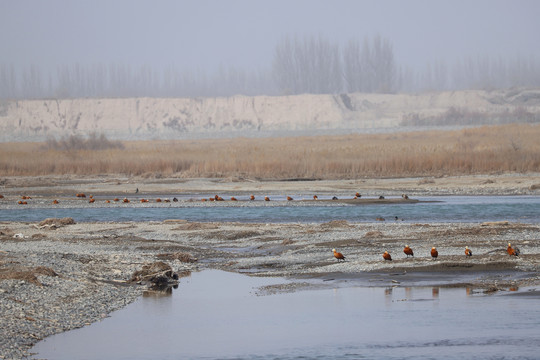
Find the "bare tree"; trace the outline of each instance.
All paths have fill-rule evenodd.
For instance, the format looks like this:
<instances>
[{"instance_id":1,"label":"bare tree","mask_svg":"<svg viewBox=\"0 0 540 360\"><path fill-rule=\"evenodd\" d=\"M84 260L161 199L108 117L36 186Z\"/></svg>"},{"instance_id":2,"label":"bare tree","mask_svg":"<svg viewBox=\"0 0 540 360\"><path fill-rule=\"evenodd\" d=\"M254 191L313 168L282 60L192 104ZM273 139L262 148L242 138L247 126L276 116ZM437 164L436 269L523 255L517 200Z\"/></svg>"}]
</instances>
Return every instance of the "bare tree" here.
<instances>
[{"instance_id":1,"label":"bare tree","mask_svg":"<svg viewBox=\"0 0 540 360\"><path fill-rule=\"evenodd\" d=\"M320 37L306 37L301 40L298 37L291 41L290 37L286 37L280 41L276 47L274 56L273 67L273 75L277 85L281 92L285 94L314 93L336 93L340 91L342 87L341 72L341 62L339 50L339 46L319 36Z\"/></svg>"}]
</instances>

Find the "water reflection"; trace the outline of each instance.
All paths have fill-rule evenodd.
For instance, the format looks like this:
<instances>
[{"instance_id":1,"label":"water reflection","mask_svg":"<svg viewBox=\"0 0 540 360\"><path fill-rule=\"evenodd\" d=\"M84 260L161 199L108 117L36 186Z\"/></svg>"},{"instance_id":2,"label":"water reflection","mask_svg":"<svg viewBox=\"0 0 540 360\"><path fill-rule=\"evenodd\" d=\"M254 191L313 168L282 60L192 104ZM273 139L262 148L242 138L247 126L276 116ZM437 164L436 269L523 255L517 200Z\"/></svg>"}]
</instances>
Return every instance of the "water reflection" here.
<instances>
[{"instance_id":1,"label":"water reflection","mask_svg":"<svg viewBox=\"0 0 540 360\"><path fill-rule=\"evenodd\" d=\"M143 297L158 297L171 296L173 293L173 289L178 289L178 284L170 286L171 285L156 285L143 292Z\"/></svg>"},{"instance_id":2,"label":"water reflection","mask_svg":"<svg viewBox=\"0 0 540 360\"><path fill-rule=\"evenodd\" d=\"M204 358L237 359L303 359L307 358L344 359L371 358L402 359L431 358L436 347L438 358L460 359L465 358L495 358L504 352L515 357L535 358L540 350L540 340L536 334L540 324L540 308L535 305L537 300L529 297L487 296L472 296L469 288L412 287L363 287L305 291L265 296L256 296L258 287L283 285L284 279L258 278L217 271L205 271L180 279L179 289L157 297L150 294L101 322L87 327L50 337L32 349L37 358L66 359L93 359L200 359ZM469 310L469 317L461 316L464 307ZM513 312L505 311L510 305Z\"/></svg>"}]
</instances>

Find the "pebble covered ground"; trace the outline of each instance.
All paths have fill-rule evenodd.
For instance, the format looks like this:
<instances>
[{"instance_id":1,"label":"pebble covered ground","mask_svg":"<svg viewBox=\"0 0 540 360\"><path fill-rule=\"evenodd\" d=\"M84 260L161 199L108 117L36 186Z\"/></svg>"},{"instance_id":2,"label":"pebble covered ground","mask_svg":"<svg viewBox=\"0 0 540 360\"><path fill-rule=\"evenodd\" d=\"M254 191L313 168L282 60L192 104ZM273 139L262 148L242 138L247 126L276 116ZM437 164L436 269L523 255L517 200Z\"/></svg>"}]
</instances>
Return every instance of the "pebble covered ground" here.
<instances>
[{"instance_id":1,"label":"pebble covered ground","mask_svg":"<svg viewBox=\"0 0 540 360\"><path fill-rule=\"evenodd\" d=\"M350 223L342 220L319 224L295 224L196 223L179 220L170 220L165 222L81 223L43 226L35 223L8 222L0 223L0 325L3 330L0 340L0 357L16 359L30 356L29 350L33 344L49 335L83 326L107 317L109 313L130 303L147 290L146 286L129 283L131 276L145 264L163 260L180 274L212 268L261 276L276 276L297 279L300 288L321 286L322 281L305 283L314 279L324 280L324 286L353 286L355 278L364 286L387 286L419 280L402 274L424 274L422 280L437 284L457 285L504 291L512 287L540 285L538 272L540 261L540 225L531 224L496 223L480 224ZM522 256L512 257L505 252L508 241L521 249ZM334 247L346 256L345 262L337 262L332 253ZM407 243L415 252L414 258L407 258L402 250ZM439 251L439 258L433 261L429 253L434 245ZM381 254L387 249L394 261L384 261ZM470 258L464 255L465 246L471 248L474 255ZM274 288L267 291L291 291L290 283L284 289Z\"/></svg>"}]
</instances>

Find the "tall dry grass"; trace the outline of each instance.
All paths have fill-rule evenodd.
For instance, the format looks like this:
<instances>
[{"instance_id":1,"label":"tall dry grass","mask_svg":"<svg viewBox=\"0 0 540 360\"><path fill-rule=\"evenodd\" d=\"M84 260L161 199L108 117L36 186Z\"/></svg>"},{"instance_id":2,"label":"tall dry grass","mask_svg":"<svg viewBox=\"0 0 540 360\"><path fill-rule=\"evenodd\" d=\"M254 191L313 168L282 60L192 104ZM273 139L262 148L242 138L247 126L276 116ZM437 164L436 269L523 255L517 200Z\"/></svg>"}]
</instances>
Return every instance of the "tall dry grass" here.
<instances>
[{"instance_id":1,"label":"tall dry grass","mask_svg":"<svg viewBox=\"0 0 540 360\"><path fill-rule=\"evenodd\" d=\"M458 175L509 172L540 172L540 125L512 124L513 125L490 126L452 131L432 131L368 135L324 136L311 137L218 139L169 141L147 141L123 142L123 148L111 148L100 150L74 150L66 151L50 148L44 148L42 143L0 143L0 174L6 176L64 174L92 175L103 174L121 174L129 176L162 177L242 177L260 179L296 179L300 178L343 179L366 177L392 177Z\"/></svg>"}]
</instances>

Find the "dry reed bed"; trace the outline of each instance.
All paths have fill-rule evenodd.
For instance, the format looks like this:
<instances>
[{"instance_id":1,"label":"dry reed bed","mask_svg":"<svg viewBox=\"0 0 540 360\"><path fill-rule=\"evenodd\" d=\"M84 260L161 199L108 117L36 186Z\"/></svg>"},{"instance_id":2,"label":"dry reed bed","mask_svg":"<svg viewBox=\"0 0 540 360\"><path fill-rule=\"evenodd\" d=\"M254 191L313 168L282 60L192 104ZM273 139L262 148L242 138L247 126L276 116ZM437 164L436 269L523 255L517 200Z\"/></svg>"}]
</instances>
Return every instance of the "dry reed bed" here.
<instances>
[{"instance_id":1,"label":"dry reed bed","mask_svg":"<svg viewBox=\"0 0 540 360\"><path fill-rule=\"evenodd\" d=\"M540 125L514 124L510 125L489 126L451 131L431 131L385 134L274 138L253 138L123 142L123 148L112 148L101 150L63 150L47 149L43 143L0 143L0 172L6 176L29 176L71 174L86 175L109 174L122 174L130 176L167 177L242 177L262 179L290 179L299 178L344 179L364 177L394 177L480 174L506 172L540 172Z\"/></svg>"}]
</instances>

